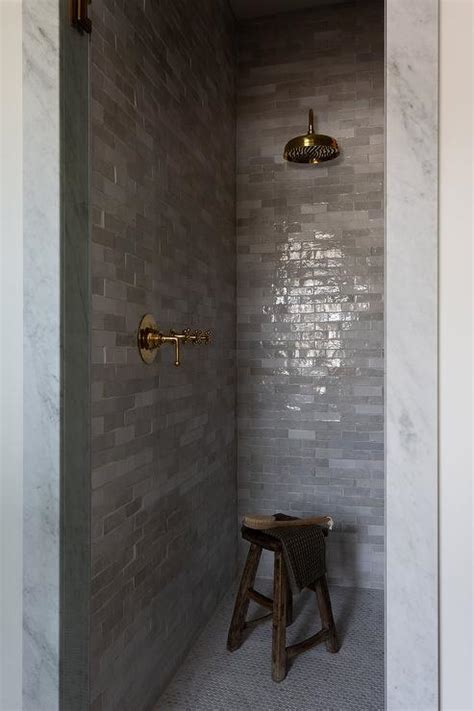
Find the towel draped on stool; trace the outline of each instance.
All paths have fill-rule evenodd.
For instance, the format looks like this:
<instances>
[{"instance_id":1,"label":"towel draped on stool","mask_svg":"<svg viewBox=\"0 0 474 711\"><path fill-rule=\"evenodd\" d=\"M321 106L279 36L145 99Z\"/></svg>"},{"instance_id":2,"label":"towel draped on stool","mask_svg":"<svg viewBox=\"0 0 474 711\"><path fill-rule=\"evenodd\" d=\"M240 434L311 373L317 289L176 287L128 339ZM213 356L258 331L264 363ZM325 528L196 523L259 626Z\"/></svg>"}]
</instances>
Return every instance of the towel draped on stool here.
<instances>
[{"instance_id":1,"label":"towel draped on stool","mask_svg":"<svg viewBox=\"0 0 474 711\"><path fill-rule=\"evenodd\" d=\"M325 550L325 542L324 538L327 533L321 526L312 524L307 526L273 528L265 530L265 533L275 538L281 542L284 560L292 583L300 590L311 585L326 573Z\"/></svg>"}]
</instances>

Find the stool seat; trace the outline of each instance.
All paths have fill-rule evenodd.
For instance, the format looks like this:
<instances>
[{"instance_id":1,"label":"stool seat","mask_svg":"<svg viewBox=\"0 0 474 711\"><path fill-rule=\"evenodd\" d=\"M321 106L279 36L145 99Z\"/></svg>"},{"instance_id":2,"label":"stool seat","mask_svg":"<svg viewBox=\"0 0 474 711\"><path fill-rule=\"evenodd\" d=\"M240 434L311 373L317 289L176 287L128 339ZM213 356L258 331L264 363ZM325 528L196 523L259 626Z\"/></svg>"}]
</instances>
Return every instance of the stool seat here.
<instances>
[{"instance_id":1,"label":"stool seat","mask_svg":"<svg viewBox=\"0 0 474 711\"><path fill-rule=\"evenodd\" d=\"M249 542L250 546L237 594L227 642L227 649L232 652L238 649L242 644L245 630L263 621L272 617L272 677L274 681L280 682L287 676L288 660L324 641L329 652L334 653L340 650L331 606L326 573L307 586L315 592L322 625L321 630L305 640L290 646L286 647L286 627L292 624L293 618L292 591L282 549L282 543L267 532L243 525L241 531L242 537ZM253 588L262 550L272 551L274 556L273 600ZM251 600L263 607L267 608L270 612L254 620L247 621L247 612Z\"/></svg>"},{"instance_id":2,"label":"stool seat","mask_svg":"<svg viewBox=\"0 0 474 711\"><path fill-rule=\"evenodd\" d=\"M245 515L243 521L243 525L249 528L260 530L265 530L282 527L296 527L312 525L322 526L331 530L334 522L331 516L313 516L303 518L285 515L280 513L272 515Z\"/></svg>"}]
</instances>

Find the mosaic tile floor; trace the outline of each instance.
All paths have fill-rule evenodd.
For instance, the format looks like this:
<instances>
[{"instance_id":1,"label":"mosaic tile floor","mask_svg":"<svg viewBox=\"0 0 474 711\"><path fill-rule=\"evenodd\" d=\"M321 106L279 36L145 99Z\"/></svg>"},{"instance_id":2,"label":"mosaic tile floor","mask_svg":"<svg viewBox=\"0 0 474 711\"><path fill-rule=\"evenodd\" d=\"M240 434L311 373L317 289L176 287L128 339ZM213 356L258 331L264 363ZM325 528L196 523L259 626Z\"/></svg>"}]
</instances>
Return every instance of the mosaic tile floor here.
<instances>
[{"instance_id":1,"label":"mosaic tile floor","mask_svg":"<svg viewBox=\"0 0 474 711\"><path fill-rule=\"evenodd\" d=\"M267 621L253 629L240 649L232 654L226 651L226 637L233 606L234 592L229 593L220 605L213 618L201 634L156 707L157 711L382 711L384 707L384 657L383 624L384 600L382 591L331 587L331 594L335 619L342 644L339 654L332 655L321 645L297 657L293 662L286 679L280 684L273 683L270 676L271 624ZM287 632L287 645L314 633L319 626L314 597L310 591L305 591L294 601L295 621ZM268 581L261 581L257 588L269 594ZM250 612L257 616L262 612L255 606Z\"/></svg>"}]
</instances>

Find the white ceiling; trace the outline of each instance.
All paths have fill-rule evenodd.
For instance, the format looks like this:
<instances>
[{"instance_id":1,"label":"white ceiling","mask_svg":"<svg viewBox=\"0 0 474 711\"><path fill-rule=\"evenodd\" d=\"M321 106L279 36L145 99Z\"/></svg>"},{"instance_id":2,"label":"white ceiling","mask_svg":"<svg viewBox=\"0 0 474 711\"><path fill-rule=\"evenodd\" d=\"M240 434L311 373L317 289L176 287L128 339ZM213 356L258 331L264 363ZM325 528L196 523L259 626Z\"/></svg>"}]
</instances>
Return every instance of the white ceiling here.
<instances>
[{"instance_id":1,"label":"white ceiling","mask_svg":"<svg viewBox=\"0 0 474 711\"><path fill-rule=\"evenodd\" d=\"M230 4L237 18L243 18L256 17L312 7L315 7L319 5L345 2L348 0L230 0Z\"/></svg>"}]
</instances>

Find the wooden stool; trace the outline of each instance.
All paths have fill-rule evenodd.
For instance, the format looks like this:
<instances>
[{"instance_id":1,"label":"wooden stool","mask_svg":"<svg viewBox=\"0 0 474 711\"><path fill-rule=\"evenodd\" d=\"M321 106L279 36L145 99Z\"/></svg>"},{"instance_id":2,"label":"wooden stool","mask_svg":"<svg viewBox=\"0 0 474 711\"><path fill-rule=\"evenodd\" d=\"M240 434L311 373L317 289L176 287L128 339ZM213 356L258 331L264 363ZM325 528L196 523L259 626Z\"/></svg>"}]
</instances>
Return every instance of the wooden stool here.
<instances>
[{"instance_id":1,"label":"wooden stool","mask_svg":"<svg viewBox=\"0 0 474 711\"><path fill-rule=\"evenodd\" d=\"M332 611L326 575L319 578L310 588L315 591L322 624L321 630L305 640L287 647L286 642L286 627L292 623L292 594L280 541L261 531L248 528L244 526L242 530L242 537L251 543L238 591L228 635L227 648L231 653L242 645L244 630L270 617L273 617L272 650L272 679L277 682L281 681L286 677L288 662L297 655L324 641L329 652L334 653L339 650L339 646ZM257 591L253 587L261 554L263 549L274 552L273 600ZM271 611L270 613L251 621L246 620L250 599Z\"/></svg>"}]
</instances>

